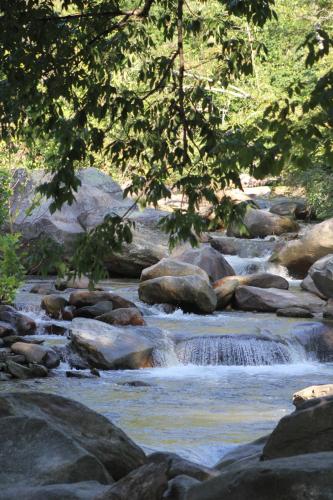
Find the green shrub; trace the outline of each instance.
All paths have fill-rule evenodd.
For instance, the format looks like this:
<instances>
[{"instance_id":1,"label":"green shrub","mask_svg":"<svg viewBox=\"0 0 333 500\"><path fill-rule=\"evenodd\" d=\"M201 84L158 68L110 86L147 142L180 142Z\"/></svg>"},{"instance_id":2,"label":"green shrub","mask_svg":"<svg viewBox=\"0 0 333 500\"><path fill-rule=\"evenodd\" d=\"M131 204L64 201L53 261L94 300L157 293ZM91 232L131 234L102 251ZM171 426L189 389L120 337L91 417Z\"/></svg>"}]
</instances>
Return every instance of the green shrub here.
<instances>
[{"instance_id":1,"label":"green shrub","mask_svg":"<svg viewBox=\"0 0 333 500\"><path fill-rule=\"evenodd\" d=\"M10 234L6 235L0 235L0 303L13 303L17 289L22 284L25 275L25 271L20 259L19 254L20 243L18 234Z\"/></svg>"}]
</instances>

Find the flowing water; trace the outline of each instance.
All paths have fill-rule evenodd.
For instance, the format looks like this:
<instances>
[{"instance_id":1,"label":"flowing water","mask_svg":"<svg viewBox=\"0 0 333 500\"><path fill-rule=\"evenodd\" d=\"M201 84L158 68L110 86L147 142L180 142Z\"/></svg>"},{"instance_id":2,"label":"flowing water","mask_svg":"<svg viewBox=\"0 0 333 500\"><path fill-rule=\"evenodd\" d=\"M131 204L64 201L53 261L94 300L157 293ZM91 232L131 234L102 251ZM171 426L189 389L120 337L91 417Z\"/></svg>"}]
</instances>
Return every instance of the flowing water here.
<instances>
[{"instance_id":1,"label":"flowing water","mask_svg":"<svg viewBox=\"0 0 333 500\"><path fill-rule=\"evenodd\" d=\"M148 325L163 329L159 346L154 353L155 368L132 371L101 372L101 378L66 378L68 366L64 363L46 379L1 383L0 390L36 390L56 393L75 399L104 414L118 425L146 450L167 450L211 466L235 445L253 440L271 431L279 419L293 409L291 402L293 392L310 385L332 382L333 363L319 363L315 346L301 342L301 333L314 334L322 328L319 321L279 318L272 314L259 314L240 312L222 312L207 316L184 313L178 310L168 315L159 307L149 307L138 302L137 281L111 280L102 285L136 302L144 313ZM28 293L29 283L17 298L17 305L38 320L39 333L49 345L64 345L67 341L65 336L45 335L44 329L49 321L39 310L40 296ZM237 272L248 273L250 266L258 265L260 270L271 270L267 255L252 258L228 257ZM134 381L145 382L143 386L127 385ZM296 288L300 283L290 280L291 286ZM62 326L69 327L69 323L59 322ZM287 276L284 269L279 273Z\"/></svg>"}]
</instances>

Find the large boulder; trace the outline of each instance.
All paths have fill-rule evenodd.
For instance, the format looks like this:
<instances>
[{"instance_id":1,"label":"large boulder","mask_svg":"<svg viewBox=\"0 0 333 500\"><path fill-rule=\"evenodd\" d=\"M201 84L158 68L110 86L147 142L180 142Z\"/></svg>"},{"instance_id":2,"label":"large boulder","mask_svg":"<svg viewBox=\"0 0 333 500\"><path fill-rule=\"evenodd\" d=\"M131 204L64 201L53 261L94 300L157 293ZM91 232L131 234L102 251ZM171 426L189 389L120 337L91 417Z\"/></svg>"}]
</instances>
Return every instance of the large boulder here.
<instances>
[{"instance_id":1,"label":"large boulder","mask_svg":"<svg viewBox=\"0 0 333 500\"><path fill-rule=\"evenodd\" d=\"M287 290L282 290L273 288L263 289L251 286L239 286L236 290L235 295L235 299L237 307L242 310L248 311L269 312L273 312L279 309L284 309L292 306L296 306L317 312L323 308L324 302L318 297L312 294L305 292L298 294L293 293Z\"/></svg>"},{"instance_id":2,"label":"large boulder","mask_svg":"<svg viewBox=\"0 0 333 500\"><path fill-rule=\"evenodd\" d=\"M79 353L88 363L92 367L108 370L117 369L137 369L152 366L152 353L155 346L152 341L144 336L141 329L132 328L128 329L115 327L97 320L81 318L75 318L72 322L70 330L71 346L74 351Z\"/></svg>"},{"instance_id":3,"label":"large boulder","mask_svg":"<svg viewBox=\"0 0 333 500\"><path fill-rule=\"evenodd\" d=\"M50 175L42 171L27 172L23 170L19 170L14 174L17 181L12 201L12 209L15 215L14 229L22 234L23 238L26 242L34 241L46 236L61 245L65 256L71 256L77 237L87 230L91 230L104 221L106 215L113 214L122 215L133 206L135 209L128 215L136 224L132 244L124 244L121 253L110 253L105 255L105 263L111 274L132 277L139 277L143 269L154 264L164 257L168 255L166 235L159 230L158 225L159 220L167 214L158 210L149 209L139 212L130 198L124 198L122 189L111 177L93 167L78 171L78 177L81 184L75 196L76 200L72 205L64 204L61 209L52 214L49 210L51 201L44 198L27 214L27 210L32 204L35 197L36 188L42 183L51 179Z\"/></svg>"},{"instance_id":4,"label":"large boulder","mask_svg":"<svg viewBox=\"0 0 333 500\"><path fill-rule=\"evenodd\" d=\"M202 313L210 313L214 311L217 303L217 299L213 289L207 281L196 275L194 276L186 276L182 277L166 276L145 281L140 283L139 290L139 296L142 301L151 304L161 304L166 303L175 305L187 311L192 311Z\"/></svg>"},{"instance_id":5,"label":"large boulder","mask_svg":"<svg viewBox=\"0 0 333 500\"><path fill-rule=\"evenodd\" d=\"M146 460L143 451L137 446L117 427L107 419L79 403L57 395L35 392L22 392L18 393L1 393L0 398L1 445L0 460L0 482L3 488L5 484L17 485L17 483L24 482L24 486L55 483L73 483L81 481L96 481L106 483L121 479L133 470L143 465Z\"/></svg>"},{"instance_id":6,"label":"large boulder","mask_svg":"<svg viewBox=\"0 0 333 500\"><path fill-rule=\"evenodd\" d=\"M311 265L321 258L329 254L333 254L333 217L321 223L315 225L309 230L298 240L289 241L284 244L278 244L271 258L271 261L278 263L288 268L289 271L295 275L305 277Z\"/></svg>"},{"instance_id":7,"label":"large boulder","mask_svg":"<svg viewBox=\"0 0 333 500\"><path fill-rule=\"evenodd\" d=\"M76 291L71 293L69 300L69 304L77 308L82 308L88 306L93 306L101 302L111 301L112 305L112 309L126 308L131 307L135 307L134 303L118 295L111 292L95 291Z\"/></svg>"},{"instance_id":8,"label":"large boulder","mask_svg":"<svg viewBox=\"0 0 333 500\"><path fill-rule=\"evenodd\" d=\"M197 275L208 281L209 279L207 274L204 270L197 266L186 262L182 262L176 259L172 258L164 258L156 264L148 268L144 269L141 275L141 281L144 281L165 276L182 276Z\"/></svg>"},{"instance_id":9,"label":"large boulder","mask_svg":"<svg viewBox=\"0 0 333 500\"><path fill-rule=\"evenodd\" d=\"M223 310L226 306L230 304L234 296L234 294L240 283L237 279L229 279L226 278L215 282L219 285L214 284L214 289L217 299L217 303L216 310Z\"/></svg>"},{"instance_id":10,"label":"large boulder","mask_svg":"<svg viewBox=\"0 0 333 500\"><path fill-rule=\"evenodd\" d=\"M325 453L316 453L267 461L251 464L239 462L226 468L218 477L212 479L190 487L181 500L302 500L333 500L333 453Z\"/></svg>"},{"instance_id":11,"label":"large boulder","mask_svg":"<svg viewBox=\"0 0 333 500\"><path fill-rule=\"evenodd\" d=\"M302 405L292 413L282 418L270 436L263 450L262 460L267 460L298 455L303 455L308 453L333 452L333 426L332 422L333 408L333 395L328 397L309 400Z\"/></svg>"},{"instance_id":12,"label":"large boulder","mask_svg":"<svg viewBox=\"0 0 333 500\"><path fill-rule=\"evenodd\" d=\"M248 234L245 234L234 224L228 228L228 236L242 237L247 236L250 238L254 238L259 237L263 238L270 235L279 235L290 232L297 232L299 228L298 224L292 219L271 213L265 210L259 210L254 208L248 207L244 216L243 223L247 230Z\"/></svg>"},{"instance_id":13,"label":"large boulder","mask_svg":"<svg viewBox=\"0 0 333 500\"><path fill-rule=\"evenodd\" d=\"M329 298L333 298L333 254L329 254L314 263L309 270L309 274L312 279L315 286L324 297Z\"/></svg>"},{"instance_id":14,"label":"large boulder","mask_svg":"<svg viewBox=\"0 0 333 500\"><path fill-rule=\"evenodd\" d=\"M232 267L227 261L218 251L207 245L206 245L201 248L187 250L183 253L177 256L177 260L194 265L204 270L207 274L212 282L216 281L227 276L233 276L235 273Z\"/></svg>"}]
</instances>

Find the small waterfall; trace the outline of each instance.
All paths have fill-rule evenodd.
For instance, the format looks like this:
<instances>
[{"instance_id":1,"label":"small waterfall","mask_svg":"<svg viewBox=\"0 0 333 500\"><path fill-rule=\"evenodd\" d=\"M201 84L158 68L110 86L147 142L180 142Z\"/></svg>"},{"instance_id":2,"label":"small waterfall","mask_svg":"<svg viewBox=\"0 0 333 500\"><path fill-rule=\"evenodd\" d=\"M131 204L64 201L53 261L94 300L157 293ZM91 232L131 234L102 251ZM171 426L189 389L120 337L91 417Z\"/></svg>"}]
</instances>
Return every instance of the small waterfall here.
<instances>
[{"instance_id":1,"label":"small waterfall","mask_svg":"<svg viewBox=\"0 0 333 500\"><path fill-rule=\"evenodd\" d=\"M181 342L176 346L177 357L182 364L207 365L220 365L251 366L283 364L306 362L307 358L306 350L297 340L285 342L264 338L240 336L232 335L234 336L212 336L191 338Z\"/></svg>"}]
</instances>

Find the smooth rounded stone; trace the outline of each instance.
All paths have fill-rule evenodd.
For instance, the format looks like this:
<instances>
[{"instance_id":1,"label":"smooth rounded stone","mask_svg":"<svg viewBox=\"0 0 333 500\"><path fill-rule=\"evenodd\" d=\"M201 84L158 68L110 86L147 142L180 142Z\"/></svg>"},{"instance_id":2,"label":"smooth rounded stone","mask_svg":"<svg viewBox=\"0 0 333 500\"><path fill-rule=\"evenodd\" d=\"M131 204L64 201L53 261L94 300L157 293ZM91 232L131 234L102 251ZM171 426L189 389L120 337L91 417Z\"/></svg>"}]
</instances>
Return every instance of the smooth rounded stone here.
<instances>
[{"instance_id":1,"label":"smooth rounded stone","mask_svg":"<svg viewBox=\"0 0 333 500\"><path fill-rule=\"evenodd\" d=\"M11 335L15 335L16 331L15 330L10 323L2 321L0 321L0 337L3 337Z\"/></svg>"},{"instance_id":2,"label":"smooth rounded stone","mask_svg":"<svg viewBox=\"0 0 333 500\"><path fill-rule=\"evenodd\" d=\"M15 330L16 330L19 335L30 335L35 332L37 327L35 321L28 316L19 312L11 306L6 306L0 305L0 321L6 322L10 323Z\"/></svg>"},{"instance_id":3,"label":"smooth rounded stone","mask_svg":"<svg viewBox=\"0 0 333 500\"><path fill-rule=\"evenodd\" d=\"M212 247L213 248L219 252L224 255L237 255L238 251L237 247L234 243L232 238L231 237L229 242L228 240L229 240L228 236L227 238L212 238L209 242Z\"/></svg>"},{"instance_id":4,"label":"smooth rounded stone","mask_svg":"<svg viewBox=\"0 0 333 500\"><path fill-rule=\"evenodd\" d=\"M208 281L209 279L207 274L204 270L197 266L171 258L164 258L153 266L150 267L143 270L141 276L141 281L144 281L165 276L182 276L197 275Z\"/></svg>"},{"instance_id":5,"label":"smooth rounded stone","mask_svg":"<svg viewBox=\"0 0 333 500\"><path fill-rule=\"evenodd\" d=\"M292 219L271 213L265 210L256 209L251 207L248 207L244 216L243 223L247 230L248 234L243 234L243 231L234 224L227 229L227 235L230 236L256 238L258 237L263 238L270 235L274 235L278 236L290 232L297 232L299 228L298 224Z\"/></svg>"},{"instance_id":6,"label":"smooth rounded stone","mask_svg":"<svg viewBox=\"0 0 333 500\"><path fill-rule=\"evenodd\" d=\"M302 308L304 307L290 306L292 307L281 308L283 309L278 309L276 312L277 316L281 317L298 318L313 318L314 316L308 309Z\"/></svg>"},{"instance_id":7,"label":"smooth rounded stone","mask_svg":"<svg viewBox=\"0 0 333 500\"><path fill-rule=\"evenodd\" d=\"M129 325L134 326L142 326L147 325L140 311L136 308L120 308L122 309L117 309L113 311L108 312L100 316L96 317L96 320L101 321L107 323L111 325L121 326L125 326Z\"/></svg>"},{"instance_id":8,"label":"smooth rounded stone","mask_svg":"<svg viewBox=\"0 0 333 500\"><path fill-rule=\"evenodd\" d=\"M262 460L270 460L278 458L304 454L308 453L333 452L333 428L332 424L333 406L333 395L328 397L309 400L302 404L297 410L281 419L276 427L271 434L263 450Z\"/></svg>"},{"instance_id":9,"label":"smooth rounded stone","mask_svg":"<svg viewBox=\"0 0 333 500\"><path fill-rule=\"evenodd\" d=\"M216 310L223 310L232 300L234 296L235 291L240 284L237 279L230 279L216 287L214 283L214 289L217 299L217 303ZM224 280L219 280L218 284L219 283Z\"/></svg>"},{"instance_id":10,"label":"smooth rounded stone","mask_svg":"<svg viewBox=\"0 0 333 500\"><path fill-rule=\"evenodd\" d=\"M152 366L152 353L155 346L153 342L144 337L141 330L137 331L135 327L131 328L122 327L124 328L115 327L99 321L91 319L75 318L72 323L70 331L71 345L72 349L80 354L88 363L90 367L108 370L117 369L137 369Z\"/></svg>"},{"instance_id":11,"label":"smooth rounded stone","mask_svg":"<svg viewBox=\"0 0 333 500\"><path fill-rule=\"evenodd\" d=\"M47 423L50 428L56 430L70 442L78 446L80 450L104 466L109 474L102 473L105 479L100 481L103 483L108 475L118 480L125 476L133 470L142 466L147 461L144 452L120 429L105 417L91 410L87 407L75 401L57 395L39 392L0 393L0 428L7 432L3 417L21 417L27 421L37 418ZM91 472L84 470L84 463L82 474L86 474L83 480L95 480ZM26 462L29 455L29 447L23 448ZM52 453L45 457L45 466L47 467ZM80 466L80 461L77 465L79 476L81 475ZM53 478L53 482L62 482L57 478ZM17 468L13 467L11 471L14 475ZM34 470L31 468L31 477L34 478ZM80 477L74 477L76 481L81 481ZM66 452L67 445L64 445L64 452ZM7 456L3 456L4 461Z\"/></svg>"},{"instance_id":12,"label":"smooth rounded stone","mask_svg":"<svg viewBox=\"0 0 333 500\"><path fill-rule=\"evenodd\" d=\"M333 217L321 223L315 225L303 235L300 239L278 244L270 259L272 261L282 265L288 268L289 272L297 276L304 278L312 264L327 255L333 253Z\"/></svg>"},{"instance_id":13,"label":"smooth rounded stone","mask_svg":"<svg viewBox=\"0 0 333 500\"><path fill-rule=\"evenodd\" d=\"M18 335L12 335L5 337L2 339L6 347L10 347L13 344L17 342L22 342L30 344L35 344L40 345L44 343L44 340L42 339L32 339L26 340L25 338Z\"/></svg>"},{"instance_id":14,"label":"smooth rounded stone","mask_svg":"<svg viewBox=\"0 0 333 500\"><path fill-rule=\"evenodd\" d=\"M45 366L50 369L58 367L60 363L60 357L52 348L40 345L18 342L11 345L11 350L15 353L24 355L28 362L41 364Z\"/></svg>"},{"instance_id":15,"label":"smooth rounded stone","mask_svg":"<svg viewBox=\"0 0 333 500\"><path fill-rule=\"evenodd\" d=\"M162 464L163 463L167 465L167 476L169 480L175 477L180 475L184 475L195 478L200 481L204 481L209 479L218 475L218 471L207 467L203 465L198 464L185 459L174 453L162 452L156 452L151 454L147 457L148 463Z\"/></svg>"},{"instance_id":16,"label":"smooth rounded stone","mask_svg":"<svg viewBox=\"0 0 333 500\"><path fill-rule=\"evenodd\" d=\"M274 312L279 309L283 309L296 306L315 312L322 310L324 303L321 299L312 294L304 292L298 295L286 290L282 290L273 288L264 289L248 286L240 286L236 289L235 296L236 305L239 309L247 311L270 312Z\"/></svg>"},{"instance_id":17,"label":"smooth rounded stone","mask_svg":"<svg viewBox=\"0 0 333 500\"><path fill-rule=\"evenodd\" d=\"M0 482L2 487L24 485L28 486L45 485L52 483L66 483L93 480L106 484L113 481L100 461L68 436L47 421L43 419L42 415L37 417L27 416L5 416L1 417L0 435L1 443L0 466Z\"/></svg>"},{"instance_id":18,"label":"smooth rounded stone","mask_svg":"<svg viewBox=\"0 0 333 500\"><path fill-rule=\"evenodd\" d=\"M235 273L232 267L220 253L209 245L205 245L201 248L188 250L178 256L176 259L182 262L191 264L200 268L206 272L210 280L214 282L226 276L234 275Z\"/></svg>"},{"instance_id":19,"label":"smooth rounded stone","mask_svg":"<svg viewBox=\"0 0 333 500\"><path fill-rule=\"evenodd\" d=\"M8 359L6 363L8 372L15 378L20 379L27 379L37 377L35 378L44 377L48 376L48 371L46 367L37 364L35 365L24 366Z\"/></svg>"},{"instance_id":20,"label":"smooth rounded stone","mask_svg":"<svg viewBox=\"0 0 333 500\"><path fill-rule=\"evenodd\" d=\"M303 280L300 285L303 290L307 291L316 295L323 299L327 299L326 298L318 289L315 285L310 275L308 274Z\"/></svg>"},{"instance_id":21,"label":"smooth rounded stone","mask_svg":"<svg viewBox=\"0 0 333 500\"><path fill-rule=\"evenodd\" d=\"M111 301L104 301L94 304L96 305L82 307L78 309L74 310L73 317L78 317L95 318L109 312L113 310L113 305Z\"/></svg>"},{"instance_id":22,"label":"smooth rounded stone","mask_svg":"<svg viewBox=\"0 0 333 500\"><path fill-rule=\"evenodd\" d=\"M333 299L329 299L326 304L324 308L323 315L324 318L327 319L332 320L333 318Z\"/></svg>"},{"instance_id":23,"label":"smooth rounded stone","mask_svg":"<svg viewBox=\"0 0 333 500\"><path fill-rule=\"evenodd\" d=\"M139 299L149 304L168 303L175 305L186 311L192 311L202 313L210 313L214 311L216 307L217 301L216 295L213 289L207 281L198 276L173 277L168 276L145 281L140 283L139 288Z\"/></svg>"},{"instance_id":24,"label":"smooth rounded stone","mask_svg":"<svg viewBox=\"0 0 333 500\"><path fill-rule=\"evenodd\" d=\"M166 464L159 464L149 463L151 464L146 464L133 471L110 487L107 492L95 498L95 500L161 500L162 496L168 485Z\"/></svg>"},{"instance_id":25,"label":"smooth rounded stone","mask_svg":"<svg viewBox=\"0 0 333 500\"><path fill-rule=\"evenodd\" d=\"M221 279L214 283L213 286L215 288L219 287L229 281L236 280L242 285L251 286L261 288L273 288L285 290L288 290L289 286L288 281L284 278L280 276L269 273L255 273L257 274L245 275L238 275Z\"/></svg>"},{"instance_id":26,"label":"smooth rounded stone","mask_svg":"<svg viewBox=\"0 0 333 500\"><path fill-rule=\"evenodd\" d=\"M323 295L327 298L333 298L333 254L329 254L314 263L309 270L309 274L312 279L315 286L319 291Z\"/></svg>"},{"instance_id":27,"label":"smooth rounded stone","mask_svg":"<svg viewBox=\"0 0 333 500\"><path fill-rule=\"evenodd\" d=\"M261 462L252 465L237 463L228 467L217 477L194 486L187 491L184 500L285 500L333 500L333 453L311 453L306 455L301 455Z\"/></svg>"},{"instance_id":28,"label":"smooth rounded stone","mask_svg":"<svg viewBox=\"0 0 333 500\"><path fill-rule=\"evenodd\" d=\"M304 220L310 215L310 211L308 206L306 200L302 199L296 199L292 200L290 199L286 199L273 203L270 209L270 212L281 216L290 216L299 219Z\"/></svg>"},{"instance_id":29,"label":"smooth rounded stone","mask_svg":"<svg viewBox=\"0 0 333 500\"><path fill-rule=\"evenodd\" d=\"M184 500L187 498L187 494L190 488L200 483L201 482L189 476L183 475L179 475L168 482L168 486L167 490L163 493L163 500Z\"/></svg>"},{"instance_id":30,"label":"smooth rounded stone","mask_svg":"<svg viewBox=\"0 0 333 500\"><path fill-rule=\"evenodd\" d=\"M36 284L32 286L30 290L30 293L44 295L54 294L57 292L56 291L53 287L48 285L49 284Z\"/></svg>"},{"instance_id":31,"label":"smooth rounded stone","mask_svg":"<svg viewBox=\"0 0 333 500\"><path fill-rule=\"evenodd\" d=\"M329 396L333 396L333 384L322 384L324 385L311 386L297 392L293 394L293 403L296 407L296 408L303 404L305 401L317 398Z\"/></svg>"},{"instance_id":32,"label":"smooth rounded stone","mask_svg":"<svg viewBox=\"0 0 333 500\"><path fill-rule=\"evenodd\" d=\"M70 305L74 306L77 308L82 308L86 306L92 306L105 301L109 301L112 303L113 309L125 308L130 307L135 307L135 304L128 300L118 295L111 292L95 291L77 291L72 293L71 294L69 300Z\"/></svg>"},{"instance_id":33,"label":"smooth rounded stone","mask_svg":"<svg viewBox=\"0 0 333 500\"><path fill-rule=\"evenodd\" d=\"M46 311L48 315L55 319L62 319L64 310L68 303L67 299L59 295L53 294L44 296L41 302L41 308Z\"/></svg>"},{"instance_id":34,"label":"smooth rounded stone","mask_svg":"<svg viewBox=\"0 0 333 500\"><path fill-rule=\"evenodd\" d=\"M223 471L227 467L232 464L242 462L243 464L247 463L248 464L258 462L262 454L263 449L270 435L266 435L252 442L237 446L237 447L229 452L216 464L214 468L218 470Z\"/></svg>"},{"instance_id":35,"label":"smooth rounded stone","mask_svg":"<svg viewBox=\"0 0 333 500\"><path fill-rule=\"evenodd\" d=\"M39 486L31 486L23 485L14 486L1 490L1 500L16 500L20 499L29 500L91 500L97 496L105 492L109 489L109 485L104 485L96 481L84 481L67 484L54 484Z\"/></svg>"}]
</instances>

